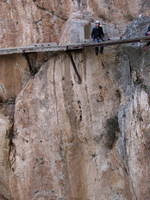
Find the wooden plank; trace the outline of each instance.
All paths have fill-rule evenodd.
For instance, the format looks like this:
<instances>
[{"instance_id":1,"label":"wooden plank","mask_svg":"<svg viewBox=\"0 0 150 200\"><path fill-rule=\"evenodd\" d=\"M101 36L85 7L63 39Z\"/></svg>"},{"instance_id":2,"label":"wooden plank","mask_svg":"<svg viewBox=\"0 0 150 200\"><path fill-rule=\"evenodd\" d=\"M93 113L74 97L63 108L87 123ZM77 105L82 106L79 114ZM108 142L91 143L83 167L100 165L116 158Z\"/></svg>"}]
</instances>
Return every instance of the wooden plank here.
<instances>
[{"instance_id":1,"label":"wooden plank","mask_svg":"<svg viewBox=\"0 0 150 200\"><path fill-rule=\"evenodd\" d=\"M89 47L103 46L107 46L116 45L132 43L143 42L150 41L150 36L146 37L142 37L129 39L117 40L110 40L99 43L93 42L85 43L81 43L65 45L51 45L51 43L44 43L31 46L23 47L5 48L0 48L0 55L17 54L25 53L42 52L60 52L78 50Z\"/></svg>"},{"instance_id":2,"label":"wooden plank","mask_svg":"<svg viewBox=\"0 0 150 200\"><path fill-rule=\"evenodd\" d=\"M132 38L132 39L116 40L112 41L114 40L110 40L99 43L94 43L96 42L87 44L85 43L81 44L82 48L86 47L90 47L103 46L109 46L123 44L134 43L141 42L139 43L143 42L141 43L148 41L150 41L150 36L148 37ZM69 49L73 49L74 48L73 46L69 46Z\"/></svg>"},{"instance_id":3,"label":"wooden plank","mask_svg":"<svg viewBox=\"0 0 150 200\"><path fill-rule=\"evenodd\" d=\"M18 48L20 47L14 48L6 48L0 49L0 55L16 54L25 53L40 52L56 52L65 51L67 50L67 46L57 46L49 47L45 46L43 47L39 47L33 46L35 47L22 47Z\"/></svg>"}]
</instances>

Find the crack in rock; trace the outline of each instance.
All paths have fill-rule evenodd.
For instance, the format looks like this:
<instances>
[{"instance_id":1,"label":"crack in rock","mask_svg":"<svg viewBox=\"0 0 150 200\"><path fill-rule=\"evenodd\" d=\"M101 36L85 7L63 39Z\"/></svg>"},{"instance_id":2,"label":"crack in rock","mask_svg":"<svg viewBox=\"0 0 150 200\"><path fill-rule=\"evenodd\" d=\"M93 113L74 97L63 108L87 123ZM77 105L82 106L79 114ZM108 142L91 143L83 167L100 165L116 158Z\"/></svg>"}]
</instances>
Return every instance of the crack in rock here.
<instances>
[{"instance_id":1,"label":"crack in rock","mask_svg":"<svg viewBox=\"0 0 150 200\"><path fill-rule=\"evenodd\" d=\"M49 9L41 6L35 1L37 0L32 0L34 4L35 4L37 8L46 12L49 14L54 16L64 21L67 21L69 19L67 17L63 17L59 15L54 11L53 10L49 10Z\"/></svg>"}]
</instances>

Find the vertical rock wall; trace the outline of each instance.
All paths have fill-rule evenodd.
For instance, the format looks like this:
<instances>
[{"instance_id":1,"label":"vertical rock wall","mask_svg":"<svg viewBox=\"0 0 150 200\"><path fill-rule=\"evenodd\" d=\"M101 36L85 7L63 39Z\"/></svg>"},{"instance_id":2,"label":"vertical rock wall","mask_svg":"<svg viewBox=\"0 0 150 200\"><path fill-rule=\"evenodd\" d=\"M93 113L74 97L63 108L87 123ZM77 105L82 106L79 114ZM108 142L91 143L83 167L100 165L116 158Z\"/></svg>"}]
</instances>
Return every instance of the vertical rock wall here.
<instances>
[{"instance_id":1,"label":"vertical rock wall","mask_svg":"<svg viewBox=\"0 0 150 200\"><path fill-rule=\"evenodd\" d=\"M149 102L150 87L149 76L150 56L149 52L144 52L140 46L130 46L105 48L104 55L96 56L93 48L80 52L72 53L75 64L82 80L80 85L68 54L51 55L47 54L39 54L4 56L0 56L0 186L0 200L94 200L148 200L150 195L149 180ZM43 1L23 1L0 1L0 24L1 30L0 47L19 46L33 43L54 41L67 42L80 42L88 32L85 27L90 31L90 24L95 18L99 18L103 23L107 23L106 29L110 34L120 36L129 22L140 14L149 15L149 1L87 1L83 0ZM127 31L129 37L135 35L144 28L137 29L138 22L131 25L132 34ZM149 21L143 21L142 26L147 27Z\"/></svg>"},{"instance_id":2,"label":"vertical rock wall","mask_svg":"<svg viewBox=\"0 0 150 200\"><path fill-rule=\"evenodd\" d=\"M42 197L46 199L111 199L116 197L127 199L130 192L127 178L115 149L115 145L118 137L119 131L117 116L118 108L121 101L118 88L117 78L120 74L116 68L116 51L107 51L104 58L96 57L93 49L85 52L74 54L74 59L82 79L82 84L79 84L68 56L64 54L52 57L41 69L39 73L27 85L17 98L15 114L15 129L13 142L16 150L15 157L15 162L12 166L13 171L11 179L11 188L15 200L32 199L39 199ZM110 58L109 63L106 58L109 56ZM105 190L99 189L104 187Z\"/></svg>"},{"instance_id":3,"label":"vertical rock wall","mask_svg":"<svg viewBox=\"0 0 150 200\"><path fill-rule=\"evenodd\" d=\"M133 200L147 200L149 195L149 160L147 157L149 150L149 81L148 77L149 53L142 53L140 49L136 47L124 47L124 49L118 49L119 48L106 48L104 56L96 56L93 48L73 55L74 61L82 79L82 83L78 85L78 79L74 71L69 56L64 54L53 56L45 63L35 77L29 81L25 88L20 93L16 101L14 134L12 142L15 151L11 154L15 161L11 163L10 188L11 193L15 200L37 199L56 200L63 199L72 200L76 199L85 200L116 200L114 199Z\"/></svg>"},{"instance_id":4,"label":"vertical rock wall","mask_svg":"<svg viewBox=\"0 0 150 200\"><path fill-rule=\"evenodd\" d=\"M15 101L16 97L21 90L25 85L31 76L30 75L29 68L26 59L21 55L10 55L8 56L0 56L0 199L3 200L9 199L13 199L12 195L10 191L9 182L11 172L10 168L12 163L14 162L14 158L12 155L13 151L14 153L13 143L12 145L13 129L14 119Z\"/></svg>"},{"instance_id":5,"label":"vertical rock wall","mask_svg":"<svg viewBox=\"0 0 150 200\"><path fill-rule=\"evenodd\" d=\"M0 3L0 28L1 32L0 37L0 47L24 46L37 43L50 42L58 42L62 35L64 30L64 25L73 18L79 18L81 19L88 18L89 22L91 22L96 19L100 19L102 22L104 27L108 33L110 37L120 37L126 28L127 24L140 15L150 16L149 8L150 6L149 1L145 0L131 0L122 1L100 0L59 0L25 0L2 0ZM75 29L80 29L80 25L79 27Z\"/></svg>"}]
</instances>

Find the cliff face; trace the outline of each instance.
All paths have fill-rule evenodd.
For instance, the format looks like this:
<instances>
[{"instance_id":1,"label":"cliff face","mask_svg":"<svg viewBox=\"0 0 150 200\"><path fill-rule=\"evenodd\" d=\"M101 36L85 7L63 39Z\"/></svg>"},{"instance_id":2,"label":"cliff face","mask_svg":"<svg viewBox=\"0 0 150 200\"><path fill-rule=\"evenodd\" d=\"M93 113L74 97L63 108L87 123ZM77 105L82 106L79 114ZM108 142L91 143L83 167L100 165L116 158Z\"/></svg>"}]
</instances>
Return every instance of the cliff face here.
<instances>
[{"instance_id":1,"label":"cliff face","mask_svg":"<svg viewBox=\"0 0 150 200\"><path fill-rule=\"evenodd\" d=\"M102 200L107 199L113 200L118 199L131 200L142 199L147 200L149 197L149 161L148 157L149 151L149 119L150 115L149 108L149 78L148 71L150 53L145 53L138 47L126 46L122 49L114 48L107 48L104 55L96 56L93 48L82 52L74 53L73 57L82 80L82 84L79 84L68 55L61 54L50 57L48 61L42 66L40 71L27 84L16 99L13 137L11 147L9 185L14 200L39 199L59 199Z\"/></svg>"},{"instance_id":2,"label":"cliff face","mask_svg":"<svg viewBox=\"0 0 150 200\"><path fill-rule=\"evenodd\" d=\"M0 6L1 12L0 16L1 20L0 22L1 34L1 41L0 43L1 47L20 46L28 45L32 43L39 43L44 42L57 41L60 36L61 29L63 24L65 23L68 18L70 11L70 2L63 0L60 4L60 0L50 1L37 1L33 0L33 1L28 0L24 1L11 0L13 1L1 1Z\"/></svg>"},{"instance_id":3,"label":"cliff face","mask_svg":"<svg viewBox=\"0 0 150 200\"><path fill-rule=\"evenodd\" d=\"M81 84L75 72L69 55L65 53L54 54L44 53L21 55L0 56L0 169L0 200L100 200L148 200L150 188L149 184L150 174L149 148L150 136L149 130L150 112L150 83L149 79L150 53L144 51L141 45L128 45L105 48L103 55L96 56L94 48L86 49L82 51L72 52L73 59L81 79ZM121 1L82 1L38 1L13 1L1 1L1 9L9 9L9 13L0 12L6 20L0 22L3 28L1 46L7 46L24 45L39 42L60 41L61 43L68 42L78 42L89 36L91 23L98 15L104 23L108 21L107 32L111 35L124 31L126 24L133 18L129 18L123 13L128 12L134 17L142 13L149 16L149 2L130 1L123 5ZM140 17L129 26L123 37L131 37L143 35L150 21L149 17ZM133 2L135 7L134 12L130 9ZM127 6L124 10L122 6ZM36 20L38 25L34 25Z\"/></svg>"},{"instance_id":4,"label":"cliff face","mask_svg":"<svg viewBox=\"0 0 150 200\"><path fill-rule=\"evenodd\" d=\"M68 22L66 21L73 18L77 19L87 19L91 22L95 18L100 18L106 30L110 36L117 37L121 35L125 29L128 23L132 21L136 16L143 15L150 16L149 6L150 8L149 1L145 0L128 0L124 1L98 0L57 0L31 0L33 1L28 0L24 1L25 0L16 1L18 0L6 0L0 2L0 28L1 32L0 39L0 47L21 46L44 42L58 42L64 31L64 27ZM80 26L76 26L76 31L80 32Z\"/></svg>"},{"instance_id":5,"label":"cliff face","mask_svg":"<svg viewBox=\"0 0 150 200\"><path fill-rule=\"evenodd\" d=\"M82 53L73 54L75 61L82 79L82 84L78 84L78 80L74 72L72 65L68 56L64 54L52 57L41 69L34 79L29 82L19 95L16 102L15 119L15 138L13 141L16 151L14 156L16 161L12 165L14 172L11 181L11 187L12 191L16 190L14 199L39 199L44 196L47 199L90 199L111 199L111 196L121 196L126 199L131 191L124 191L128 184L125 180L127 176L119 164L119 159L115 150L115 145L119 132L117 114L120 101L117 79L119 75L118 69L114 71L115 65L116 52L111 50L106 53L106 56L110 56L111 64L106 62L106 57L102 58L96 57L93 49ZM21 177L26 177L26 180L22 179ZM104 191L99 189L105 187Z\"/></svg>"}]
</instances>

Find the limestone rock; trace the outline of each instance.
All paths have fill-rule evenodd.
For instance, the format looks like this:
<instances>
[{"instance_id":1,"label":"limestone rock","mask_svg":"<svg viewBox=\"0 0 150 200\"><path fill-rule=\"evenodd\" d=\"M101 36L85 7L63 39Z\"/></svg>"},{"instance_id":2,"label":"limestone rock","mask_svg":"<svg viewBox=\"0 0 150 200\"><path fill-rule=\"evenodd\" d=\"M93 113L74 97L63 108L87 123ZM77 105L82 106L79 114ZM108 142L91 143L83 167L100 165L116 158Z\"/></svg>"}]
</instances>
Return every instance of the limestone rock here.
<instances>
[{"instance_id":1,"label":"limestone rock","mask_svg":"<svg viewBox=\"0 0 150 200\"><path fill-rule=\"evenodd\" d=\"M94 48L86 49L82 51L72 52L73 60L81 78L80 84L69 57L67 53L51 54L46 53L4 56L0 56L0 189L0 200L116 200L149 200L149 185L150 173L149 147L150 93L149 68L150 53L145 51L140 47L132 45L125 45L120 47L105 47L103 55L96 56ZM106 33L110 36L121 36L127 24L135 17L137 18L128 28L124 36L131 37L144 33L149 22L149 17L142 17L142 15L149 15L149 1L101 1L72 0L50 1L44 0L24 1L9 0L0 2L1 16L0 26L2 30L0 44L1 46L20 46L33 43L54 41L62 43L79 42L90 38L90 31L95 19L100 19Z\"/></svg>"},{"instance_id":2,"label":"limestone rock","mask_svg":"<svg viewBox=\"0 0 150 200\"><path fill-rule=\"evenodd\" d=\"M97 57L93 48L83 53L78 53L73 55L76 64L82 79L82 83L80 86L68 56L64 54L52 57L41 69L34 79L30 81L17 98L15 114L15 133L13 143L16 151L11 180L11 191L15 200L36 199L65 199L69 200L74 199L78 199L83 200L88 199L92 200L115 199L130 199L132 192L129 187L129 181L124 169L125 167L123 163L121 165L121 159L116 150L116 144L119 131L117 123L117 114L120 103L120 98L118 88L117 78L120 72L115 70L116 66L116 51L110 49L106 50L104 58ZM99 189L104 187L105 190Z\"/></svg>"},{"instance_id":3,"label":"limestone rock","mask_svg":"<svg viewBox=\"0 0 150 200\"><path fill-rule=\"evenodd\" d=\"M8 100L8 99L12 99L16 97L21 90L29 79L30 77L29 67L27 62L25 58L21 55L11 55L7 56L1 56L0 59L0 101L1 103Z\"/></svg>"},{"instance_id":4,"label":"limestone rock","mask_svg":"<svg viewBox=\"0 0 150 200\"><path fill-rule=\"evenodd\" d=\"M70 0L56 1L49 1L45 0L41 2L37 0L33 1L28 0L26 1L20 0L22 1L11 0L13 1L1 1L0 6L0 20L1 18L0 25L1 32L0 41L0 46L2 47L23 46L28 45L34 43L47 42L54 41L58 41L62 27L62 26L67 19L70 12Z\"/></svg>"},{"instance_id":5,"label":"limestone rock","mask_svg":"<svg viewBox=\"0 0 150 200\"><path fill-rule=\"evenodd\" d=\"M8 199L12 199L11 196L9 185L8 182L9 184L10 167L9 156L11 149L10 150L10 145L11 129L12 125L9 120L8 118L1 114L0 115L0 181L0 199L3 200Z\"/></svg>"},{"instance_id":6,"label":"limestone rock","mask_svg":"<svg viewBox=\"0 0 150 200\"><path fill-rule=\"evenodd\" d=\"M125 30L127 25L135 18L139 16L150 16L149 1L137 0L139 1L131 0L122 1L114 0L116 1L104 0L63 0L41 0L26 1L22 0L19 1L15 0L4 0L0 2L0 28L1 32L0 37L0 47L24 46L37 43L50 42L59 42L60 39L63 33L64 28L73 15L81 14L83 20L89 13L92 17L92 20L100 19L102 23L108 32L109 37L120 37Z\"/></svg>"},{"instance_id":7,"label":"limestone rock","mask_svg":"<svg viewBox=\"0 0 150 200\"><path fill-rule=\"evenodd\" d=\"M11 193L15 200L37 199L61 199L72 200L76 199L85 200L102 200L106 199L111 200L119 199L124 200L141 200L141 198L147 200L149 196L149 160L147 156L149 152L149 82L147 70L147 66L149 62L149 53L141 52L141 48L124 46L124 48L105 48L105 54L96 56L94 49L90 49L83 52L73 53L73 57L83 83L78 84L78 78L74 71L69 57L65 54L56 55L51 57L41 68L34 78L30 80L26 86L21 92L17 98L15 110L15 125L13 142L13 146L15 150L14 158L15 162L11 165L12 169L10 180Z\"/></svg>"}]
</instances>

